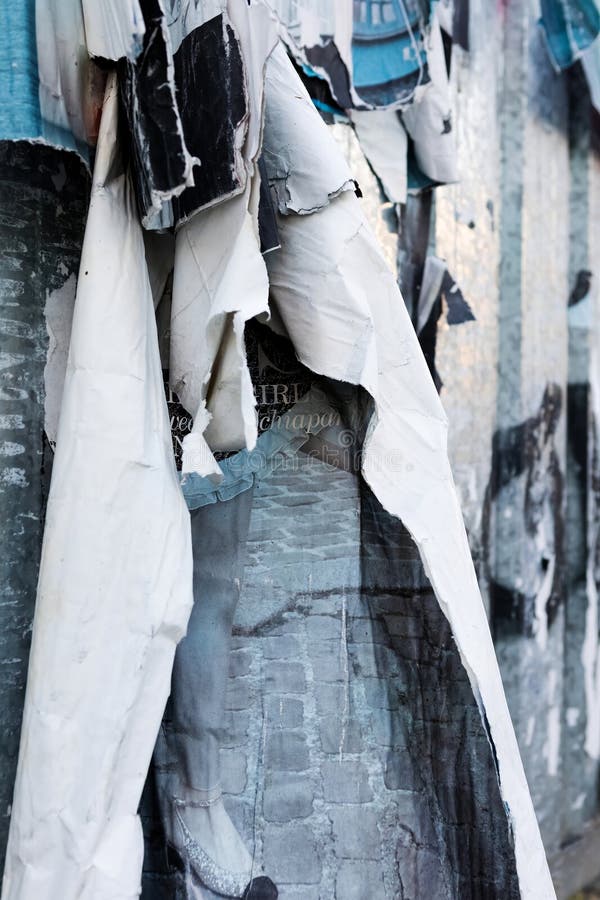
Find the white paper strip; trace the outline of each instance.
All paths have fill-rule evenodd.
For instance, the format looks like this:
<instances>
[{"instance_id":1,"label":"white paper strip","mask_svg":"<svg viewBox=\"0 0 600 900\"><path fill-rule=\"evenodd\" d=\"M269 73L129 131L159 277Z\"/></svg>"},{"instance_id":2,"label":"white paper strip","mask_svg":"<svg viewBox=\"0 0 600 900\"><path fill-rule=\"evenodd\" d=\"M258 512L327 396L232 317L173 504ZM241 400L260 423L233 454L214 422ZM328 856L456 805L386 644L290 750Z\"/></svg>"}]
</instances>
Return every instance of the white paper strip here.
<instances>
[{"instance_id":1,"label":"white paper strip","mask_svg":"<svg viewBox=\"0 0 600 900\"><path fill-rule=\"evenodd\" d=\"M116 148L117 104L115 78L111 75L103 113L90 210L83 249L42 556L17 777L2 896L3 900L133 900L139 893L143 845L137 807L169 689L174 647L184 632L192 600L192 565L189 515L178 485L161 371L152 298L135 200Z\"/></svg>"}]
</instances>

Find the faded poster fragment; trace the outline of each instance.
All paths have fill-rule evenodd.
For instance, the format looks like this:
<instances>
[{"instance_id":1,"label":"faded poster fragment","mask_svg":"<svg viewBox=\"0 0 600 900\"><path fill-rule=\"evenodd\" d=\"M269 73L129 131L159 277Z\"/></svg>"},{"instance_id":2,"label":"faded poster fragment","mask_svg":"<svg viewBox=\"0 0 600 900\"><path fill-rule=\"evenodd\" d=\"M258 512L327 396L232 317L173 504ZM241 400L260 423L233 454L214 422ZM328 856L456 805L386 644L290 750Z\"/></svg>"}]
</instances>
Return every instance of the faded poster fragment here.
<instances>
[{"instance_id":1,"label":"faded poster fragment","mask_svg":"<svg viewBox=\"0 0 600 900\"><path fill-rule=\"evenodd\" d=\"M6 9L0 36L0 84L3 98L0 107L0 138L4 140L21 140L38 141L60 148L77 151L85 162L89 164L89 147L95 143L104 88L105 76L88 57L82 12L79 0L30 0Z\"/></svg>"}]
</instances>

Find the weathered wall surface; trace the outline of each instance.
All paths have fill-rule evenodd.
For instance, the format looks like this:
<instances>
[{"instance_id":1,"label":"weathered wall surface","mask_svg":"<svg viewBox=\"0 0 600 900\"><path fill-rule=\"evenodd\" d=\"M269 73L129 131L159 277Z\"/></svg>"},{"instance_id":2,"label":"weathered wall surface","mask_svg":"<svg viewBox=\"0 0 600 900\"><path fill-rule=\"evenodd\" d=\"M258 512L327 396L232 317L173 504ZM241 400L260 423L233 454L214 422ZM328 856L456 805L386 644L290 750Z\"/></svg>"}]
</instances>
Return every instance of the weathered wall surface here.
<instances>
[{"instance_id":1,"label":"weathered wall surface","mask_svg":"<svg viewBox=\"0 0 600 900\"><path fill-rule=\"evenodd\" d=\"M597 284L600 273L600 163L592 148L590 98L579 70L557 76L551 66L538 22L540 12L538 3L512 3L503 9L486 0L471 3L471 49L468 54L455 47L452 60L453 110L459 157L460 184L435 189L435 252L446 259L477 319L458 328L440 322L436 363L444 384L442 396L449 418L451 457L494 634L504 682L547 851L554 861L560 896L577 886L575 854L565 875L560 848L584 835L583 857L596 844L592 824L598 813L597 785L600 732L598 664L597 537L597 419L594 409L598 378ZM584 881L598 864L588 859L579 865Z\"/></svg>"}]
</instances>

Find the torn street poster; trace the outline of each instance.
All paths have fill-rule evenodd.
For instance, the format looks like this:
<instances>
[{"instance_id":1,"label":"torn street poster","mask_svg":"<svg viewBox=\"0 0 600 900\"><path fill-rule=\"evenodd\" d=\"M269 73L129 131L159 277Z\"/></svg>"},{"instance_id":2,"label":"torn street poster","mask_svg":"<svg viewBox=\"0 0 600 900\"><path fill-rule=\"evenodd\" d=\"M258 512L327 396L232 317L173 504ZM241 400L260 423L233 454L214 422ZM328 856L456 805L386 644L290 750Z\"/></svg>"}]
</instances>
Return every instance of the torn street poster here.
<instances>
[{"instance_id":1,"label":"torn street poster","mask_svg":"<svg viewBox=\"0 0 600 900\"><path fill-rule=\"evenodd\" d=\"M1 188L10 202L11 167L41 168L47 207L75 184L82 208L69 221L28 218L26 239L14 211L1 226L8 242L42 245L48 294L47 317L31 324L30 341L44 326L52 337L39 395L29 400L46 420L49 487L2 893L3 900L242 897L553 898L554 891L501 680L448 458L446 416L398 285L367 219L356 178L297 71L324 79L394 204L404 201L406 156L397 171L369 130L369 115L381 136L395 131L405 155L410 137L419 169L433 183L456 181L447 74L439 23L426 4L383 3L335 4L324 17L309 7L219 0L84 4L39 0L27 16L10 13L29 76L17 85L14 108L1 118L4 139L20 149L3 157ZM432 256L421 288L419 328L446 302L450 324L471 322L474 314L442 261ZM40 481L39 460L32 449L22 479ZM7 344L7 365L21 365L15 345ZM17 99L21 94L32 115L22 124ZM81 258L73 223L81 222ZM19 49L4 45L6 60Z\"/></svg>"},{"instance_id":2,"label":"torn street poster","mask_svg":"<svg viewBox=\"0 0 600 900\"><path fill-rule=\"evenodd\" d=\"M541 5L541 13L540 22L550 60L557 71L566 70L581 60L592 102L596 110L600 112L600 8L595 0L544 0Z\"/></svg>"}]
</instances>

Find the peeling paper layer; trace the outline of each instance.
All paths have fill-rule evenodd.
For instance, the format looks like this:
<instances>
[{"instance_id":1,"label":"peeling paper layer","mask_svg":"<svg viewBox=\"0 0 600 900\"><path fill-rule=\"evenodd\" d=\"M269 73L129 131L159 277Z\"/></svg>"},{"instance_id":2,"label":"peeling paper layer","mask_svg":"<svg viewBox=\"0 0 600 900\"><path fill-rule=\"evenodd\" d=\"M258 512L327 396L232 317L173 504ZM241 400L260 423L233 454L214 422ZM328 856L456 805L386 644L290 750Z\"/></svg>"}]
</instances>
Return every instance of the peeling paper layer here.
<instances>
[{"instance_id":1,"label":"peeling paper layer","mask_svg":"<svg viewBox=\"0 0 600 900\"><path fill-rule=\"evenodd\" d=\"M285 0L269 0L271 6L276 13L281 24L282 37L294 57L300 65L309 65L313 71L329 85L332 95L343 109L361 105L362 101L351 84L352 60L353 0L338 0L334 3L325 4L311 0L303 0L293 5Z\"/></svg>"},{"instance_id":2,"label":"peeling paper layer","mask_svg":"<svg viewBox=\"0 0 600 900\"><path fill-rule=\"evenodd\" d=\"M413 140L416 160L421 172L437 183L452 183L458 180L456 149L451 117L451 98L440 27L437 15L434 13L429 33L426 39L429 74L431 80L420 101L402 111L402 118L407 131Z\"/></svg>"},{"instance_id":3,"label":"peeling paper layer","mask_svg":"<svg viewBox=\"0 0 600 900\"><path fill-rule=\"evenodd\" d=\"M106 76L88 57L80 0L31 0L25 3L9 4L3 12L0 46L0 81L3 92L3 101L0 113L0 139L5 140L23 140L77 152L85 163L89 165L89 145L95 143Z\"/></svg>"},{"instance_id":4,"label":"peeling paper layer","mask_svg":"<svg viewBox=\"0 0 600 900\"><path fill-rule=\"evenodd\" d=\"M596 39L592 45L583 53L581 60L587 80L591 101L595 109L600 113L600 39Z\"/></svg>"},{"instance_id":5,"label":"peeling paper layer","mask_svg":"<svg viewBox=\"0 0 600 900\"><path fill-rule=\"evenodd\" d=\"M63 390L67 365L77 281L75 274L73 272L61 287L47 295L45 314L49 340L46 365L44 372L45 402L45 430L49 441L54 446L57 438L61 399Z\"/></svg>"},{"instance_id":6,"label":"peeling paper layer","mask_svg":"<svg viewBox=\"0 0 600 900\"><path fill-rule=\"evenodd\" d=\"M36 0L36 35L39 83L39 98L44 137L58 146L76 147L86 162L88 161L87 145L95 143L104 89L105 77L90 60L88 54L80 4L76 0Z\"/></svg>"},{"instance_id":7,"label":"peeling paper layer","mask_svg":"<svg viewBox=\"0 0 600 900\"><path fill-rule=\"evenodd\" d=\"M389 19L382 23L374 14L371 4L356 4L354 8L352 51L352 78L355 91L359 95L363 108L402 108L419 101L429 81L428 62L424 44L426 39L430 14L430 4L421 0L405 0L388 8Z\"/></svg>"},{"instance_id":8,"label":"peeling paper layer","mask_svg":"<svg viewBox=\"0 0 600 900\"><path fill-rule=\"evenodd\" d=\"M18 768L2 896L3 900L93 900L131 900L138 896L143 850L141 825L136 812L169 687L175 646L184 632L192 601L192 563L189 515L180 490L173 457L150 285L145 264L143 240L131 187L119 166L116 145L117 103L115 80L111 75L104 108L92 196L84 244L43 547Z\"/></svg>"},{"instance_id":9,"label":"peeling paper layer","mask_svg":"<svg viewBox=\"0 0 600 900\"><path fill-rule=\"evenodd\" d=\"M136 189L144 228L161 230L178 226L203 209L209 208L243 192L259 151L262 122L262 105L265 62L277 40L274 16L263 4L244 4L214 0L198 4L190 0L179 0L164 10L162 2L155 0L145 8L147 29L143 53L136 63L123 62L120 80L121 95L128 122Z\"/></svg>"},{"instance_id":10,"label":"peeling paper layer","mask_svg":"<svg viewBox=\"0 0 600 900\"><path fill-rule=\"evenodd\" d=\"M336 103L343 109L403 108L420 99L429 79L426 55L423 44L426 37L429 17L429 3L413 0L388 4L355 3L345 0L327 4L312 0L301 0L293 4L277 0L270 1L281 22L282 37L300 66L309 67L313 74L326 81Z\"/></svg>"},{"instance_id":11,"label":"peeling paper layer","mask_svg":"<svg viewBox=\"0 0 600 900\"><path fill-rule=\"evenodd\" d=\"M93 56L115 61L125 57L135 61L142 48L142 42L145 32L144 18L138 0L81 0L86 30L88 52Z\"/></svg>"},{"instance_id":12,"label":"peeling paper layer","mask_svg":"<svg viewBox=\"0 0 600 900\"><path fill-rule=\"evenodd\" d=\"M194 429L183 441L182 471L220 477L220 469L211 451L228 451L254 447L257 435L254 394L245 356L244 325L248 319L268 311L268 280L260 246L258 227L260 178L256 164L261 142L264 98L263 87L267 62L278 40L273 17L264 5L258 4L250 9L232 4L232 21L239 39L248 93L248 118L245 142L241 151L246 173L246 187L243 194L199 212L177 230L171 319L170 383L183 405L194 418Z\"/></svg>"},{"instance_id":13,"label":"peeling paper layer","mask_svg":"<svg viewBox=\"0 0 600 900\"><path fill-rule=\"evenodd\" d=\"M600 10L595 0L542 0L540 22L550 58L556 70L566 69L581 57L597 38L600 32Z\"/></svg>"},{"instance_id":14,"label":"peeling paper layer","mask_svg":"<svg viewBox=\"0 0 600 900\"><path fill-rule=\"evenodd\" d=\"M308 214L322 208L341 192L355 188L351 173L328 130L319 128L320 118L305 88L280 44L273 52L267 64L265 84L266 105L265 110L265 135L269 135L263 147L263 158L277 208L281 214L291 213ZM295 137L309 132L318 134L318 142L301 144L303 152L300 158Z\"/></svg>"},{"instance_id":15,"label":"peeling paper layer","mask_svg":"<svg viewBox=\"0 0 600 900\"><path fill-rule=\"evenodd\" d=\"M144 53L138 62L124 61L120 69L119 85L122 104L129 127L131 158L142 221L144 228L160 228L173 223L169 201L194 183L192 170L194 165L200 165L200 160L190 154L185 142L182 123L177 103L173 56L169 33L160 3L155 0L153 6L146 5L147 27L143 47Z\"/></svg>"},{"instance_id":16,"label":"peeling paper layer","mask_svg":"<svg viewBox=\"0 0 600 900\"><path fill-rule=\"evenodd\" d=\"M249 188L246 193L216 208L202 212L177 232L171 319L170 383L183 405L194 417L194 427L183 443L183 471L218 475L220 470L205 442L214 450L236 450L245 446L252 448L256 441L256 417L254 411L254 394L246 363L243 333L244 321L268 310L268 283L265 265L261 254L254 216L250 212L251 193ZM213 418L204 439L203 434L210 420L206 413L207 408Z\"/></svg>"},{"instance_id":17,"label":"peeling paper layer","mask_svg":"<svg viewBox=\"0 0 600 900\"><path fill-rule=\"evenodd\" d=\"M380 181L387 198L393 203L405 203L407 195L407 133L396 110L369 110L367 111L352 111L350 118L363 151L370 165Z\"/></svg>"}]
</instances>

